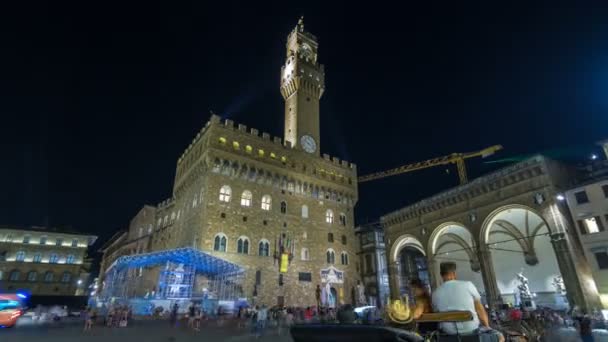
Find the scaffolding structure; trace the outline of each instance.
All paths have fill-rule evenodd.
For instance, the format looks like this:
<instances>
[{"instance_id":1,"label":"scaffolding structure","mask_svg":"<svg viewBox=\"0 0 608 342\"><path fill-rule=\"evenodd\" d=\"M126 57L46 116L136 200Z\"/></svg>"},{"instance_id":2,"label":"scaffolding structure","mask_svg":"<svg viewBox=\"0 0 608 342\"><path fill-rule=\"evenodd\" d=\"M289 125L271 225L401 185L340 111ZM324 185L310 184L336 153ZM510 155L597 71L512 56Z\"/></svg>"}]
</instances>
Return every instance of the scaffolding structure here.
<instances>
[{"instance_id":1,"label":"scaffolding structure","mask_svg":"<svg viewBox=\"0 0 608 342\"><path fill-rule=\"evenodd\" d=\"M139 298L162 300L177 300L200 299L219 301L235 301L243 296L242 282L244 278L244 270L240 266L190 247L135 255L123 256L117 259L107 270L101 297L106 300L110 299L122 301ZM152 291L147 291L146 295L141 295L142 277L144 273L155 269L158 273L158 279ZM196 289L196 279L205 279L206 283L200 290Z\"/></svg>"}]
</instances>

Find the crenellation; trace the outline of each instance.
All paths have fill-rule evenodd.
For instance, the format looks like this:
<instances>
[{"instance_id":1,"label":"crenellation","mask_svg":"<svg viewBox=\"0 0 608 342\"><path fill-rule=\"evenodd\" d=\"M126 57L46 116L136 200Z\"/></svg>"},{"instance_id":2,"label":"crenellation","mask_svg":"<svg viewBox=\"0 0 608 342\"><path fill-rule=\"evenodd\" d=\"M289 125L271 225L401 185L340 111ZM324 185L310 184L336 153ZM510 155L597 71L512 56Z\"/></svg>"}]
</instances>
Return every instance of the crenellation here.
<instances>
[{"instance_id":1,"label":"crenellation","mask_svg":"<svg viewBox=\"0 0 608 342\"><path fill-rule=\"evenodd\" d=\"M280 145L281 145L282 141L283 140L279 137L273 137L273 143Z\"/></svg>"},{"instance_id":2,"label":"crenellation","mask_svg":"<svg viewBox=\"0 0 608 342\"><path fill-rule=\"evenodd\" d=\"M234 129L234 121L230 119L226 119L224 125L225 127L230 129Z\"/></svg>"},{"instance_id":3,"label":"crenellation","mask_svg":"<svg viewBox=\"0 0 608 342\"><path fill-rule=\"evenodd\" d=\"M252 128L250 130L250 134L256 137L259 137L259 133L258 129Z\"/></svg>"},{"instance_id":4,"label":"crenellation","mask_svg":"<svg viewBox=\"0 0 608 342\"><path fill-rule=\"evenodd\" d=\"M270 138L270 134L265 132L263 132L262 135L263 140L268 140L269 142Z\"/></svg>"},{"instance_id":5,"label":"crenellation","mask_svg":"<svg viewBox=\"0 0 608 342\"><path fill-rule=\"evenodd\" d=\"M207 122L210 124L220 124L221 122L221 117L215 114L212 114L209 121Z\"/></svg>"},{"instance_id":6,"label":"crenellation","mask_svg":"<svg viewBox=\"0 0 608 342\"><path fill-rule=\"evenodd\" d=\"M238 130L243 132L247 132L247 126L243 124L240 124L239 122L238 126Z\"/></svg>"},{"instance_id":7,"label":"crenellation","mask_svg":"<svg viewBox=\"0 0 608 342\"><path fill-rule=\"evenodd\" d=\"M324 152L323 157L324 159L328 161L329 161L331 160L329 154L325 153Z\"/></svg>"}]
</instances>

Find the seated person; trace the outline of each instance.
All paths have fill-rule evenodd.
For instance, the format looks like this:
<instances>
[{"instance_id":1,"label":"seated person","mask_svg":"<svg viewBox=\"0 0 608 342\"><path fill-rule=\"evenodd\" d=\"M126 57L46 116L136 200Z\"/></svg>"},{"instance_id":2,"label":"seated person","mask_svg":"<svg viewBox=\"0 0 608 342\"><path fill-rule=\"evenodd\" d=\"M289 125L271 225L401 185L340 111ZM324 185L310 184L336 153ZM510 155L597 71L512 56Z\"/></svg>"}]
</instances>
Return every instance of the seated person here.
<instances>
[{"instance_id":1,"label":"seated person","mask_svg":"<svg viewBox=\"0 0 608 342\"><path fill-rule=\"evenodd\" d=\"M431 299L427 286L419 279L412 279L410 283L410 287L414 296L415 304L411 307L412 313L412 318L415 320L419 319L423 314L432 312ZM437 330L437 324L433 322L424 322L418 324L417 328L419 333L424 334Z\"/></svg>"},{"instance_id":2,"label":"seated person","mask_svg":"<svg viewBox=\"0 0 608 342\"><path fill-rule=\"evenodd\" d=\"M500 332L491 329L490 327L487 313L480 300L480 294L474 285L469 281L461 281L456 279L456 264L452 262L444 262L440 264L440 273L443 280L443 284L435 290L432 296L432 303L433 307L436 312L456 311L468 311L472 313L473 320L468 322L443 322L440 326L443 332L449 335L479 333L481 341L495 341L504 342L504 338Z\"/></svg>"}]
</instances>

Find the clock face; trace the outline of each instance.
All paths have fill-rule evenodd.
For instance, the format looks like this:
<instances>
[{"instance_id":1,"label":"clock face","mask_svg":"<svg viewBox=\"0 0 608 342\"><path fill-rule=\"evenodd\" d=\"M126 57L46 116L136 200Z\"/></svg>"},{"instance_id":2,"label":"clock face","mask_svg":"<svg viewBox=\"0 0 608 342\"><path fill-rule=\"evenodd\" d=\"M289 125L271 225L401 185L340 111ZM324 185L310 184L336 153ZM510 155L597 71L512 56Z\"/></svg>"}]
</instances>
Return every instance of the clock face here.
<instances>
[{"instance_id":1,"label":"clock face","mask_svg":"<svg viewBox=\"0 0 608 342\"><path fill-rule=\"evenodd\" d=\"M312 50L310 46L307 44L305 43L300 46L299 53L305 58L312 58Z\"/></svg>"},{"instance_id":2,"label":"clock face","mask_svg":"<svg viewBox=\"0 0 608 342\"><path fill-rule=\"evenodd\" d=\"M313 153L315 152L317 148L316 143L313 137L309 135L303 135L300 142L302 147L305 151L309 153Z\"/></svg>"}]
</instances>

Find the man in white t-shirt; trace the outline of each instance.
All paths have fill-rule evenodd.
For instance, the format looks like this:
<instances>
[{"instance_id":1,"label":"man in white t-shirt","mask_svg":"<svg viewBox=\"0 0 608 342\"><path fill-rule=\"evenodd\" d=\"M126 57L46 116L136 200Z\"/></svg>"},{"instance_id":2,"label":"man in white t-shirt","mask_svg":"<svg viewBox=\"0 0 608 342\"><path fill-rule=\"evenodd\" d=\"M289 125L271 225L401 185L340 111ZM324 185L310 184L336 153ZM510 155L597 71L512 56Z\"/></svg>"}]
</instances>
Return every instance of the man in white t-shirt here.
<instances>
[{"instance_id":1,"label":"man in white t-shirt","mask_svg":"<svg viewBox=\"0 0 608 342\"><path fill-rule=\"evenodd\" d=\"M440 264L440 273L444 283L434 291L432 297L432 306L436 312L457 311L468 311L472 313L473 320L466 322L451 322L441 323L440 327L447 335L476 333L480 328L479 333L497 336L495 340L504 341L504 338L498 331L491 331L487 313L480 300L480 294L472 282L467 281L456 280L456 264L452 262L445 262Z\"/></svg>"}]
</instances>

